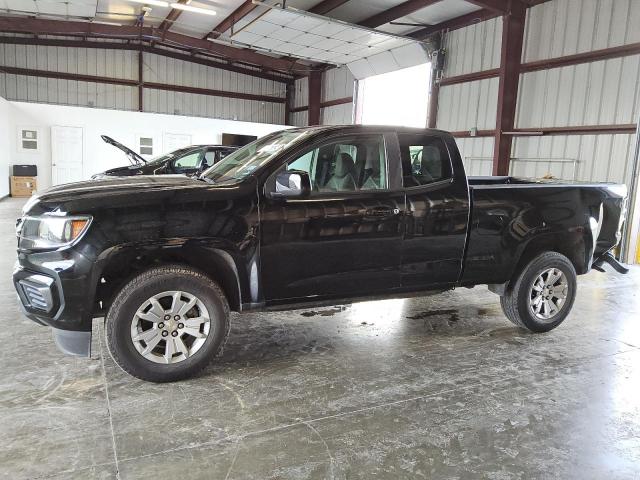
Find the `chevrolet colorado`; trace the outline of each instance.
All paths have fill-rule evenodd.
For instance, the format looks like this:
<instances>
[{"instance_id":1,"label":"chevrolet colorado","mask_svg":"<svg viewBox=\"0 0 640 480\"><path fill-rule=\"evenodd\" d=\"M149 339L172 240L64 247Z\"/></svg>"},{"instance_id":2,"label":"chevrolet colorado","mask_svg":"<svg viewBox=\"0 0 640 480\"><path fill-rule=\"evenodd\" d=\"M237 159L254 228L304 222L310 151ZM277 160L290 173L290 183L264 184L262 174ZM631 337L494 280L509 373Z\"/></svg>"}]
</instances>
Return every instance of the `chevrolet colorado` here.
<instances>
[{"instance_id":1,"label":"chevrolet colorado","mask_svg":"<svg viewBox=\"0 0 640 480\"><path fill-rule=\"evenodd\" d=\"M419 295L425 292L485 284L498 296L507 319L535 333L555 329L570 313L576 294L576 276L608 263L623 274L625 270L610 253L620 240L628 193L624 185L530 180L510 177L467 177L454 139L447 132L390 127L333 126L290 129L270 134L234 152L196 178L169 175L103 179L54 187L29 200L18 223L18 263L12 278L25 314L37 323L52 327L56 343L66 354L90 355L92 318L105 317L108 349L119 366L134 376L154 382L174 381L196 374L221 352L229 331L229 311L296 308L382 298Z\"/></svg>"}]
</instances>

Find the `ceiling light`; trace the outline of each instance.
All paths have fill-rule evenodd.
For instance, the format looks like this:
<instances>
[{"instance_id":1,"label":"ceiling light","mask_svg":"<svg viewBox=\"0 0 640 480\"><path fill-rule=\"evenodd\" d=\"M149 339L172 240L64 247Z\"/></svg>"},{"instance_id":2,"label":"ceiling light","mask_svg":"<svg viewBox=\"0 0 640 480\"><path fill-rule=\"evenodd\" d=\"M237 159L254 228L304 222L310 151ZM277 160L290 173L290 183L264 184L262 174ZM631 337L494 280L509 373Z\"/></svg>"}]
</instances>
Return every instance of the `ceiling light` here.
<instances>
[{"instance_id":1,"label":"ceiling light","mask_svg":"<svg viewBox=\"0 0 640 480\"><path fill-rule=\"evenodd\" d=\"M122 24L120 23L107 21L93 20L92 19L91 23L98 24L116 26L122 26Z\"/></svg>"},{"instance_id":2,"label":"ceiling light","mask_svg":"<svg viewBox=\"0 0 640 480\"><path fill-rule=\"evenodd\" d=\"M128 0L128 1L141 4L152 5L162 7L167 7L169 6L168 2L160 0Z\"/></svg>"},{"instance_id":3,"label":"ceiling light","mask_svg":"<svg viewBox=\"0 0 640 480\"><path fill-rule=\"evenodd\" d=\"M187 11L209 15L216 15L216 12L213 10L202 8L180 3L171 3L171 8Z\"/></svg>"}]
</instances>

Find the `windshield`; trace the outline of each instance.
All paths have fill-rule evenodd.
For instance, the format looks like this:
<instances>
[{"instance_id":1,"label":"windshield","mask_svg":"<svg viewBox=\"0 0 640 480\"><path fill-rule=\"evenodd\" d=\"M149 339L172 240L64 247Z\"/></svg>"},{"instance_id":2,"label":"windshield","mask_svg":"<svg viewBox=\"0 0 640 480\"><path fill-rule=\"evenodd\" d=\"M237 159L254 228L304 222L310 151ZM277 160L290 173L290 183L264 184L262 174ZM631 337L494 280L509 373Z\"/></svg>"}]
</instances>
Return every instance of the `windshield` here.
<instances>
[{"instance_id":1,"label":"windshield","mask_svg":"<svg viewBox=\"0 0 640 480\"><path fill-rule=\"evenodd\" d=\"M160 164L166 161L174 158L179 157L195 149L192 147L185 147L187 148L182 148L159 156L152 159L148 161L147 165L155 165Z\"/></svg>"},{"instance_id":2,"label":"windshield","mask_svg":"<svg viewBox=\"0 0 640 480\"><path fill-rule=\"evenodd\" d=\"M260 167L268 163L270 159L296 141L309 133L308 129L304 131L296 130L284 130L263 137L245 146L229 155L202 174L203 177L216 183L236 183L246 178Z\"/></svg>"}]
</instances>

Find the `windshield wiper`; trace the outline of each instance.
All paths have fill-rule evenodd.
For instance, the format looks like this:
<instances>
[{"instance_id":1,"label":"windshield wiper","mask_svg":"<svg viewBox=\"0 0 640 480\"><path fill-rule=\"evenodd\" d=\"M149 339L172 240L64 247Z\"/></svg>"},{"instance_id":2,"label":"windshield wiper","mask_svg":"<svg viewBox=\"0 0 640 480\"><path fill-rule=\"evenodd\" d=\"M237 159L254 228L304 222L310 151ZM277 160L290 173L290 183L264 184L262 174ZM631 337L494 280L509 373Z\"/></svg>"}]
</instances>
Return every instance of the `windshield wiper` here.
<instances>
[{"instance_id":1,"label":"windshield wiper","mask_svg":"<svg viewBox=\"0 0 640 480\"><path fill-rule=\"evenodd\" d=\"M207 177L201 175L194 178L198 179L196 180L202 181L209 184L215 184L215 182Z\"/></svg>"}]
</instances>

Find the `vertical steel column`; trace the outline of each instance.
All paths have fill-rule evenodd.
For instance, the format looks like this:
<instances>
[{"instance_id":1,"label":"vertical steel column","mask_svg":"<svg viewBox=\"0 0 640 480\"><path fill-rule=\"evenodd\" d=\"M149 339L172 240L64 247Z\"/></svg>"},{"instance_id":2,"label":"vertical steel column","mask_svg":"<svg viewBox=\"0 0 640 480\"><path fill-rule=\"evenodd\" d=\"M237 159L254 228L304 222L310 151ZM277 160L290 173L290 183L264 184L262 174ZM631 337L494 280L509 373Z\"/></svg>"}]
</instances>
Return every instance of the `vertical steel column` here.
<instances>
[{"instance_id":1,"label":"vertical steel column","mask_svg":"<svg viewBox=\"0 0 640 480\"><path fill-rule=\"evenodd\" d=\"M496 129L493 162L493 175L508 175L512 144L512 136L503 133L512 131L514 127L524 34L526 14L526 4L518 0L509 0L509 13L503 17L503 28L501 48L501 61L499 79L498 104L496 122Z\"/></svg>"},{"instance_id":2,"label":"vertical steel column","mask_svg":"<svg viewBox=\"0 0 640 480\"><path fill-rule=\"evenodd\" d=\"M285 83L285 102L284 125L291 125L291 110L293 95L293 85L289 83Z\"/></svg>"},{"instance_id":3,"label":"vertical steel column","mask_svg":"<svg viewBox=\"0 0 640 480\"><path fill-rule=\"evenodd\" d=\"M308 102L309 107L308 112L308 125L320 125L320 109L322 86L322 71L312 71L308 78Z\"/></svg>"},{"instance_id":4,"label":"vertical steel column","mask_svg":"<svg viewBox=\"0 0 640 480\"><path fill-rule=\"evenodd\" d=\"M141 47L138 53L138 111L143 112L143 51Z\"/></svg>"}]
</instances>

